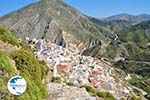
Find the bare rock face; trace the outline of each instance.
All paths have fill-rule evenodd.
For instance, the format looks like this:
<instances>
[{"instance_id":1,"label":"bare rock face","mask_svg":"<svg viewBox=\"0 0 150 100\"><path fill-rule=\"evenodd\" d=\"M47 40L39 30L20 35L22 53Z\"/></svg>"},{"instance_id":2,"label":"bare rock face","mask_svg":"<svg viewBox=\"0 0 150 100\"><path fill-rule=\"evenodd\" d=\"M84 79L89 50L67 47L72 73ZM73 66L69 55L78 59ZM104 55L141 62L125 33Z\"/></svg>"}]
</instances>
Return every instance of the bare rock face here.
<instances>
[{"instance_id":1,"label":"bare rock face","mask_svg":"<svg viewBox=\"0 0 150 100\"><path fill-rule=\"evenodd\" d=\"M4 16L0 18L0 25L5 25L10 27L16 30L17 32L17 37L22 38L28 37L33 38L44 38L53 42L59 45L66 46L66 38L68 41L72 41L73 45L78 45L83 42L84 47L90 47L94 45L99 45L101 42L100 38L102 37L101 33L98 30L94 25L88 18L88 17L82 14L78 11L64 3L63 0L43 0L41 1L40 1L30 5L11 13ZM73 38L64 37L68 35L71 35ZM67 34L67 35L63 36L63 32L64 30ZM93 32L89 30L94 30Z\"/></svg>"},{"instance_id":2,"label":"bare rock face","mask_svg":"<svg viewBox=\"0 0 150 100\"><path fill-rule=\"evenodd\" d=\"M48 93L48 100L96 100L96 98L89 95L89 94L84 88L80 88L68 86L61 84L54 83L50 83L47 85Z\"/></svg>"}]
</instances>

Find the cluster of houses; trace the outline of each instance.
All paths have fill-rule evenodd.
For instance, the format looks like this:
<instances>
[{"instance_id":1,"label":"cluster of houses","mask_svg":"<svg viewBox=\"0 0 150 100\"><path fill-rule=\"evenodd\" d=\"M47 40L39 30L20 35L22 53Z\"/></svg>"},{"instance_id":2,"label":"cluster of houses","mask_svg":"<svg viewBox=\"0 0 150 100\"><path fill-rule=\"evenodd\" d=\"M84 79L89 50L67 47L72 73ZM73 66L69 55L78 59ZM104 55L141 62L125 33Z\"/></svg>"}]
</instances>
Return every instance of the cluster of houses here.
<instances>
[{"instance_id":1,"label":"cluster of houses","mask_svg":"<svg viewBox=\"0 0 150 100\"><path fill-rule=\"evenodd\" d=\"M113 94L126 94L126 95L130 93L130 89L126 87L125 87L121 84L116 82L113 76L112 77L112 72L113 68L109 67L111 66L107 64L98 59L88 56L84 56L79 53L73 53L65 48L62 47L48 41L46 41L42 39L35 39L29 40L29 38L27 38L28 41L34 53L38 59L39 60L45 60L49 68L53 70L53 77L61 77L62 80L67 80L65 81L70 82L76 85L91 85L97 89L101 91L105 91L109 92Z\"/></svg>"}]
</instances>

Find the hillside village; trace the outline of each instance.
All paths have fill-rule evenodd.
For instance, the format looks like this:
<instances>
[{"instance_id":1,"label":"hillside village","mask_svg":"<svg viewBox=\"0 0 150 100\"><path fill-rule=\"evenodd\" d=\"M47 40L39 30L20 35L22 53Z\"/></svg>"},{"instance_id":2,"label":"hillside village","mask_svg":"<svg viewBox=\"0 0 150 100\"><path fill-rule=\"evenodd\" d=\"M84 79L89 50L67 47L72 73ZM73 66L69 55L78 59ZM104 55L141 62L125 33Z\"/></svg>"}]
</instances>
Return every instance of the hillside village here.
<instances>
[{"instance_id":1,"label":"hillside village","mask_svg":"<svg viewBox=\"0 0 150 100\"><path fill-rule=\"evenodd\" d=\"M110 63L107 63L100 60L99 59L88 56L84 56L79 53L81 52L74 53L71 51L67 50L67 49L45 40L41 39L30 39L27 37L26 39L30 45L34 53L40 62L41 61L45 61L49 68L53 70L53 77L60 77L61 80L64 81L72 83L77 86L88 85L90 85L94 87L98 90L112 93L116 98L120 98L124 96L127 97L129 97L128 96L132 90L127 84L115 81L115 75L113 72L113 68L112 68ZM126 80L130 79L131 77L128 75L126 78Z\"/></svg>"}]
</instances>

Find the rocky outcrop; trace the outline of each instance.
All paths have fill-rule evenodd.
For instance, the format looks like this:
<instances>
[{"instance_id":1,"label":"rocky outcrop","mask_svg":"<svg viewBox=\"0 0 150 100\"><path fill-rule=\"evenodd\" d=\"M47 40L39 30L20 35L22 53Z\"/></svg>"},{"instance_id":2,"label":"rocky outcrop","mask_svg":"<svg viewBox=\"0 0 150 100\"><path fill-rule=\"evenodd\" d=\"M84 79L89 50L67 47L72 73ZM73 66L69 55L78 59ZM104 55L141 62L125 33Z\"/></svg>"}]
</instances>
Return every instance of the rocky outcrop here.
<instances>
[{"instance_id":1,"label":"rocky outcrop","mask_svg":"<svg viewBox=\"0 0 150 100\"><path fill-rule=\"evenodd\" d=\"M84 88L80 88L69 86L68 86L61 84L53 83L49 83L47 86L48 96L48 100L96 100L96 98L89 95L89 94Z\"/></svg>"}]
</instances>

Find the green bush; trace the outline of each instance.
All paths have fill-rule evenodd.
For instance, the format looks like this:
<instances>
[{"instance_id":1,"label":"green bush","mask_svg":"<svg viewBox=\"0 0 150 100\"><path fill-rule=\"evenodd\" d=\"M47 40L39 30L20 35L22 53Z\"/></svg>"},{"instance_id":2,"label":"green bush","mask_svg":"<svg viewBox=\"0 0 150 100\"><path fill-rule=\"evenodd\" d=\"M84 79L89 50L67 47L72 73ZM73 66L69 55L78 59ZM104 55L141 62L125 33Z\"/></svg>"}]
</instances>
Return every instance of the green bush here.
<instances>
[{"instance_id":1,"label":"green bush","mask_svg":"<svg viewBox=\"0 0 150 100\"><path fill-rule=\"evenodd\" d=\"M88 85L83 85L82 87L81 85L81 89L83 86L86 90L88 92L93 96L97 96L103 98L105 99L103 100L115 100L115 98L111 93L107 92L98 92L95 90L96 89Z\"/></svg>"},{"instance_id":2,"label":"green bush","mask_svg":"<svg viewBox=\"0 0 150 100\"><path fill-rule=\"evenodd\" d=\"M108 92L98 92L95 94L99 97L105 98L105 100L111 100L115 100L114 96L110 93ZM108 98L109 98L110 99L108 99Z\"/></svg>"},{"instance_id":3,"label":"green bush","mask_svg":"<svg viewBox=\"0 0 150 100\"><path fill-rule=\"evenodd\" d=\"M22 72L23 70L27 70L31 76L32 74L34 78L35 77L37 79L42 79L40 78L41 74L41 70L40 65L35 57L32 53L33 52L23 49L19 49L21 50L15 51L11 54L11 56L16 63L16 66L18 70Z\"/></svg>"},{"instance_id":4,"label":"green bush","mask_svg":"<svg viewBox=\"0 0 150 100\"><path fill-rule=\"evenodd\" d=\"M44 61L40 61L39 63L41 68L41 79L45 79L48 73L48 69L49 70L45 62Z\"/></svg>"},{"instance_id":5,"label":"green bush","mask_svg":"<svg viewBox=\"0 0 150 100\"><path fill-rule=\"evenodd\" d=\"M6 55L2 53L0 53L0 70L2 70L6 72L10 75L14 72L14 70L11 65L7 56L8 55Z\"/></svg>"},{"instance_id":6,"label":"green bush","mask_svg":"<svg viewBox=\"0 0 150 100\"><path fill-rule=\"evenodd\" d=\"M62 82L60 78L58 77L52 77L52 78L51 82L56 83L61 83Z\"/></svg>"},{"instance_id":7,"label":"green bush","mask_svg":"<svg viewBox=\"0 0 150 100\"><path fill-rule=\"evenodd\" d=\"M0 81L0 88L4 83L2 79L1 78Z\"/></svg>"},{"instance_id":8,"label":"green bush","mask_svg":"<svg viewBox=\"0 0 150 100\"><path fill-rule=\"evenodd\" d=\"M76 86L72 83L70 82L67 82L66 85L71 86Z\"/></svg>"},{"instance_id":9,"label":"green bush","mask_svg":"<svg viewBox=\"0 0 150 100\"><path fill-rule=\"evenodd\" d=\"M44 63L39 63L37 59L36 59L34 55L31 51L23 49L19 49L21 50L14 51L11 55L12 59L16 62L16 67L19 72L20 70L20 75L24 77L27 82L27 86L28 86L26 93L19 97L17 98L20 100L27 100L25 99L32 100L40 100L45 99L47 95L46 90L44 86L46 85L42 83L42 79L46 76L47 71L46 67L48 67L43 64ZM31 99L28 99L29 98Z\"/></svg>"},{"instance_id":10,"label":"green bush","mask_svg":"<svg viewBox=\"0 0 150 100\"><path fill-rule=\"evenodd\" d=\"M104 98L104 100L114 100L116 99L108 98Z\"/></svg>"},{"instance_id":11,"label":"green bush","mask_svg":"<svg viewBox=\"0 0 150 100\"><path fill-rule=\"evenodd\" d=\"M4 34L0 36L0 40L4 41L5 42L9 43L15 46L19 46L20 44L20 43L13 35L4 33Z\"/></svg>"},{"instance_id":12,"label":"green bush","mask_svg":"<svg viewBox=\"0 0 150 100\"><path fill-rule=\"evenodd\" d=\"M89 92L94 93L96 92L95 89L90 86L86 86L86 90Z\"/></svg>"},{"instance_id":13,"label":"green bush","mask_svg":"<svg viewBox=\"0 0 150 100\"><path fill-rule=\"evenodd\" d=\"M30 49L28 45L24 42L17 40L15 36L13 35L15 31L13 30L11 30L3 26L0 26L0 40L11 44L15 46L21 46L22 48L22 49L11 52L10 55L6 55L4 52L0 53L0 70L6 74L7 74L5 78L2 77L2 80L0 77L0 89L7 90L6 87L7 82L10 77L15 74L15 71L11 65L10 60L9 62L9 57L15 61L15 64L16 68L20 75L24 77L27 83L27 89L25 93L24 93L20 96L14 96L9 93L0 91L0 95L3 94L4 96L4 100L41 100L46 99L47 95L46 88L45 90L45 85L43 82L43 81L46 77L48 72L48 68L44 62L38 62L38 61L31 50Z\"/></svg>"},{"instance_id":14,"label":"green bush","mask_svg":"<svg viewBox=\"0 0 150 100\"><path fill-rule=\"evenodd\" d=\"M8 80L13 74L14 76L15 71L12 67L10 63L9 59L7 55L1 52L0 53L0 71L3 71L1 72L5 75L4 76L0 76L0 96L2 96L2 99L7 100L13 100L14 99L12 95L7 91L7 86L6 88Z\"/></svg>"},{"instance_id":15,"label":"green bush","mask_svg":"<svg viewBox=\"0 0 150 100\"><path fill-rule=\"evenodd\" d=\"M96 93L98 97L106 98L104 97L106 97L106 93L104 92L98 92Z\"/></svg>"},{"instance_id":16,"label":"green bush","mask_svg":"<svg viewBox=\"0 0 150 100\"><path fill-rule=\"evenodd\" d=\"M0 35L2 35L6 33L10 33L10 32L8 28L4 26L0 26Z\"/></svg>"},{"instance_id":17,"label":"green bush","mask_svg":"<svg viewBox=\"0 0 150 100\"><path fill-rule=\"evenodd\" d=\"M112 98L110 99L115 100L115 97L111 94L112 93L106 92L106 97L108 98Z\"/></svg>"},{"instance_id":18,"label":"green bush","mask_svg":"<svg viewBox=\"0 0 150 100\"><path fill-rule=\"evenodd\" d=\"M88 92L94 96L95 94L96 96L96 90L92 87L88 85L84 85L80 87L84 87L86 90Z\"/></svg>"},{"instance_id":19,"label":"green bush","mask_svg":"<svg viewBox=\"0 0 150 100\"><path fill-rule=\"evenodd\" d=\"M129 96L129 100L141 100L141 98L135 95L134 95L130 97Z\"/></svg>"},{"instance_id":20,"label":"green bush","mask_svg":"<svg viewBox=\"0 0 150 100\"><path fill-rule=\"evenodd\" d=\"M17 39L14 34L15 32L15 31L8 28L4 26L0 26L0 40L4 41L5 42L9 43L15 46L20 46L20 41L18 40Z\"/></svg>"},{"instance_id":21,"label":"green bush","mask_svg":"<svg viewBox=\"0 0 150 100\"><path fill-rule=\"evenodd\" d=\"M122 98L121 96L121 100L126 100L126 97L123 96Z\"/></svg>"}]
</instances>

